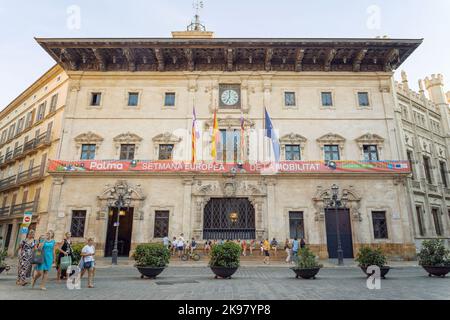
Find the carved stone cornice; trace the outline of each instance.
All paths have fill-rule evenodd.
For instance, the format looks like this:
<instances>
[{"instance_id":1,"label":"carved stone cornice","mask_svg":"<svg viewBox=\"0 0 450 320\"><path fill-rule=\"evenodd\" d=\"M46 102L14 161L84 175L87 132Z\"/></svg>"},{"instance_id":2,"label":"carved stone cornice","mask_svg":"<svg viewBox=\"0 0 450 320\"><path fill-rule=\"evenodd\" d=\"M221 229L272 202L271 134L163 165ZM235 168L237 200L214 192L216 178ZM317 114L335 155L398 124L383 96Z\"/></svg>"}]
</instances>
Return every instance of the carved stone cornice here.
<instances>
[{"instance_id":1,"label":"carved stone cornice","mask_svg":"<svg viewBox=\"0 0 450 320\"><path fill-rule=\"evenodd\" d=\"M167 132L166 133L160 134L154 137L152 140L155 144L174 144L178 143L182 141L182 138L175 135L171 133Z\"/></svg>"},{"instance_id":2,"label":"carved stone cornice","mask_svg":"<svg viewBox=\"0 0 450 320\"><path fill-rule=\"evenodd\" d=\"M317 139L317 142L321 144L341 144L345 143L346 139L340 135L339 134L329 133Z\"/></svg>"},{"instance_id":3,"label":"carved stone cornice","mask_svg":"<svg viewBox=\"0 0 450 320\"><path fill-rule=\"evenodd\" d=\"M143 139L139 136L133 133L128 132L119 135L113 138L114 143L116 148L116 150L120 150L121 145L124 144L135 144L135 148L136 152L138 150Z\"/></svg>"},{"instance_id":4,"label":"carved stone cornice","mask_svg":"<svg viewBox=\"0 0 450 320\"><path fill-rule=\"evenodd\" d=\"M93 132L89 131L89 132L81 134L74 138L75 144L76 142L76 147L79 148L84 144L95 144L97 149L98 149L101 144L104 140L101 136Z\"/></svg>"}]
</instances>

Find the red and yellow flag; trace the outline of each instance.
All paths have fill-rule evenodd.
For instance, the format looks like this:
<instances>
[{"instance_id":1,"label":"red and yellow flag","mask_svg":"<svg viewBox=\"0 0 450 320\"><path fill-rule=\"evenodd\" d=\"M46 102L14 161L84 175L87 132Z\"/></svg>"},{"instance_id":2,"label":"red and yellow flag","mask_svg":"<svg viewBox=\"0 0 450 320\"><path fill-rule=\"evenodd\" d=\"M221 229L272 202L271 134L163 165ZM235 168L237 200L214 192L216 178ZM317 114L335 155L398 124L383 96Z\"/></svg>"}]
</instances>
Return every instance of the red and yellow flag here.
<instances>
[{"instance_id":1,"label":"red and yellow flag","mask_svg":"<svg viewBox=\"0 0 450 320\"><path fill-rule=\"evenodd\" d=\"M212 142L211 155L214 161L217 157L217 146L219 142L220 135L219 134L219 127L217 117L217 111L215 111L214 116L213 127L212 138Z\"/></svg>"}]
</instances>

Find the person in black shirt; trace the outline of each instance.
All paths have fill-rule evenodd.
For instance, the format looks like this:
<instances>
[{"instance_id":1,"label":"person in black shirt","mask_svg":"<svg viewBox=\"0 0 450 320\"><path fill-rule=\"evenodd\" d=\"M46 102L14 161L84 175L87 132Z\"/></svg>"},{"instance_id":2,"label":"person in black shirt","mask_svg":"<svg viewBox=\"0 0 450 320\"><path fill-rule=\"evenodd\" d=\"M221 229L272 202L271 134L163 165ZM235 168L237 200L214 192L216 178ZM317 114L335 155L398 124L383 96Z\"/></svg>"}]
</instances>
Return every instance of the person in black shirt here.
<instances>
[{"instance_id":1,"label":"person in black shirt","mask_svg":"<svg viewBox=\"0 0 450 320\"><path fill-rule=\"evenodd\" d=\"M64 280L67 276L66 270L61 270L60 264L61 260L62 257L66 256L70 256L73 262L73 252L72 247L71 234L70 232L66 232L64 238L64 240L60 243L59 248L59 254L57 260L57 281L60 282L60 280Z\"/></svg>"}]
</instances>

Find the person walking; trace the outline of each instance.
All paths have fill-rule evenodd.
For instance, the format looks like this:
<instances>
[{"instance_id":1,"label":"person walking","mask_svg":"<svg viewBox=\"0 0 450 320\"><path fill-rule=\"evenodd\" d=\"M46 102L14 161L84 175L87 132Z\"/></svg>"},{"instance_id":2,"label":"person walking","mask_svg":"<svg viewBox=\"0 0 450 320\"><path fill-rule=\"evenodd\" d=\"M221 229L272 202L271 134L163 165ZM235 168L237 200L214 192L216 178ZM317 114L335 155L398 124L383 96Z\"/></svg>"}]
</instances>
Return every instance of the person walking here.
<instances>
[{"instance_id":1,"label":"person walking","mask_svg":"<svg viewBox=\"0 0 450 320\"><path fill-rule=\"evenodd\" d=\"M61 265L61 259L64 257L70 257L73 262L73 254L72 247L71 234L70 232L66 232L63 240L59 245L59 252L57 261L56 266L57 264L57 282L60 282L60 280L65 279L67 275L66 270L62 270Z\"/></svg>"},{"instance_id":2,"label":"person walking","mask_svg":"<svg viewBox=\"0 0 450 320\"><path fill-rule=\"evenodd\" d=\"M86 271L88 271L88 288L94 288L95 263L95 251L94 242L93 238L89 238L87 244L83 247L81 251L81 255L82 259L80 263L82 267L81 277L80 280L82 278Z\"/></svg>"},{"instance_id":3,"label":"person walking","mask_svg":"<svg viewBox=\"0 0 450 320\"><path fill-rule=\"evenodd\" d=\"M169 240L168 236L165 236L163 239L163 245L167 248L169 249L170 244L170 240Z\"/></svg>"},{"instance_id":4,"label":"person walking","mask_svg":"<svg viewBox=\"0 0 450 320\"><path fill-rule=\"evenodd\" d=\"M270 244L270 245L272 249L273 251L274 249L274 255L277 256L278 243L276 239L277 238L273 238L273 239Z\"/></svg>"},{"instance_id":5,"label":"person walking","mask_svg":"<svg viewBox=\"0 0 450 320\"><path fill-rule=\"evenodd\" d=\"M212 243L210 240L206 240L204 247L204 254L207 255L208 255L211 249Z\"/></svg>"},{"instance_id":6,"label":"person walking","mask_svg":"<svg viewBox=\"0 0 450 320\"><path fill-rule=\"evenodd\" d=\"M299 245L300 245L298 239L296 238L294 238L294 240L292 244L292 260L297 259L298 255Z\"/></svg>"},{"instance_id":7,"label":"person walking","mask_svg":"<svg viewBox=\"0 0 450 320\"><path fill-rule=\"evenodd\" d=\"M246 240L242 240L241 245L242 251L242 255L245 256L246 256L247 248L247 242Z\"/></svg>"},{"instance_id":8,"label":"person walking","mask_svg":"<svg viewBox=\"0 0 450 320\"><path fill-rule=\"evenodd\" d=\"M18 270L18 278L16 284L22 286L29 284L27 280L31 277L32 269L32 261L33 251L36 245L35 236L35 231L30 229L25 239L22 240L19 246L19 256L18 263L19 261Z\"/></svg>"},{"instance_id":9,"label":"person walking","mask_svg":"<svg viewBox=\"0 0 450 320\"><path fill-rule=\"evenodd\" d=\"M262 244L262 246L264 257L264 264L269 264L270 254L270 244L268 239L265 239Z\"/></svg>"},{"instance_id":10,"label":"person walking","mask_svg":"<svg viewBox=\"0 0 450 320\"><path fill-rule=\"evenodd\" d=\"M253 238L250 242L249 250L250 252L251 257L253 254L253 249L255 249L255 241Z\"/></svg>"},{"instance_id":11,"label":"person walking","mask_svg":"<svg viewBox=\"0 0 450 320\"><path fill-rule=\"evenodd\" d=\"M184 240L182 236L180 236L177 242L177 246L178 256L180 259L183 253L184 255L185 244Z\"/></svg>"},{"instance_id":12,"label":"person walking","mask_svg":"<svg viewBox=\"0 0 450 320\"><path fill-rule=\"evenodd\" d=\"M42 277L40 288L42 290L46 290L46 283L48 279L48 274L51 268L55 261L55 257L56 243L54 239L54 232L49 230L44 237L42 237L38 246L39 249L42 250L43 260L43 264L36 265L35 269L35 273L32 278L32 288L34 288L37 280Z\"/></svg>"},{"instance_id":13,"label":"person walking","mask_svg":"<svg viewBox=\"0 0 450 320\"><path fill-rule=\"evenodd\" d=\"M177 247L178 242L176 237L173 237L172 244L172 255L174 256L176 255Z\"/></svg>"},{"instance_id":14,"label":"person walking","mask_svg":"<svg viewBox=\"0 0 450 320\"><path fill-rule=\"evenodd\" d=\"M287 255L287 257L285 261L287 262L285 263L290 263L291 261L291 247L290 240L288 239L286 239L284 249Z\"/></svg>"}]
</instances>

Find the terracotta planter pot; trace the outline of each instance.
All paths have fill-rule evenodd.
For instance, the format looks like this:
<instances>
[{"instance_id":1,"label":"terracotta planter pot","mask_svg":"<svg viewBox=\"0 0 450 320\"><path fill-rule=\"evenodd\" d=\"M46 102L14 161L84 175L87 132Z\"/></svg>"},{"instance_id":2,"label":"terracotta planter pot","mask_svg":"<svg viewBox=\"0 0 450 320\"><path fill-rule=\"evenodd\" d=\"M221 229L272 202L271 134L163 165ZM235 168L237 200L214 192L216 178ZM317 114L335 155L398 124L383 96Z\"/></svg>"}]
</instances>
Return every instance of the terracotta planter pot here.
<instances>
[{"instance_id":1,"label":"terracotta planter pot","mask_svg":"<svg viewBox=\"0 0 450 320\"><path fill-rule=\"evenodd\" d=\"M165 267L144 267L136 266L136 267L141 274L141 279L147 278L154 279L165 270Z\"/></svg>"},{"instance_id":2,"label":"terracotta planter pot","mask_svg":"<svg viewBox=\"0 0 450 320\"><path fill-rule=\"evenodd\" d=\"M236 268L216 267L211 267L211 269L215 275L216 280L217 279L220 278L227 279L231 279L232 275L238 270L237 266Z\"/></svg>"},{"instance_id":3,"label":"terracotta planter pot","mask_svg":"<svg viewBox=\"0 0 450 320\"><path fill-rule=\"evenodd\" d=\"M315 268L301 269L295 268L291 268L295 273L296 275L297 280L299 277L305 279L316 279L316 275L317 275L321 268L319 267Z\"/></svg>"},{"instance_id":4,"label":"terracotta planter pot","mask_svg":"<svg viewBox=\"0 0 450 320\"><path fill-rule=\"evenodd\" d=\"M450 271L450 266L422 266L428 273L430 277L432 276L441 277L445 277Z\"/></svg>"},{"instance_id":5,"label":"terracotta planter pot","mask_svg":"<svg viewBox=\"0 0 450 320\"><path fill-rule=\"evenodd\" d=\"M384 266L380 268L381 278L384 279L385 279L386 275L390 270L390 267L388 266ZM372 276L372 273L368 273L367 271L367 267L360 267L361 269L367 276L368 277Z\"/></svg>"}]
</instances>

